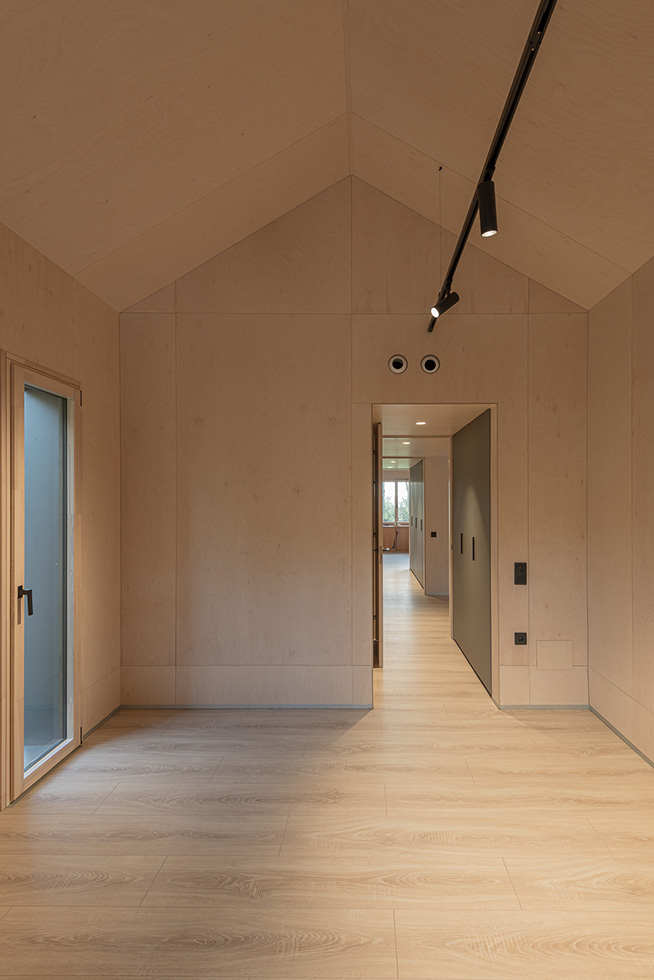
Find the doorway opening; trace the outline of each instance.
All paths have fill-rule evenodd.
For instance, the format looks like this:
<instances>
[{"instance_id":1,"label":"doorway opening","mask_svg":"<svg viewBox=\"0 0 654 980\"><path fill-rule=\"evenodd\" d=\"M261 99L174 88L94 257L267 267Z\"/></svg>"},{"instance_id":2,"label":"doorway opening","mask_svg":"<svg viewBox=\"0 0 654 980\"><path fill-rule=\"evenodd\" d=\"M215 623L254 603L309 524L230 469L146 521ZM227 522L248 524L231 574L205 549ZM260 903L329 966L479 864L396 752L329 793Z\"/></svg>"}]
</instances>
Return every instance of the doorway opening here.
<instances>
[{"instance_id":1,"label":"doorway opening","mask_svg":"<svg viewBox=\"0 0 654 980\"><path fill-rule=\"evenodd\" d=\"M373 604L374 666L384 667L384 635L398 637L392 620L395 597L384 586L384 565L392 572L387 577L406 593L403 576L410 575L422 594L432 600L442 619L447 608L449 635L456 642L491 697L497 672L496 532L495 406L482 404L387 404L371 406L374 430L374 477ZM404 498L405 488L408 499L408 525L398 520L398 507L391 516L390 500Z\"/></svg>"}]
</instances>

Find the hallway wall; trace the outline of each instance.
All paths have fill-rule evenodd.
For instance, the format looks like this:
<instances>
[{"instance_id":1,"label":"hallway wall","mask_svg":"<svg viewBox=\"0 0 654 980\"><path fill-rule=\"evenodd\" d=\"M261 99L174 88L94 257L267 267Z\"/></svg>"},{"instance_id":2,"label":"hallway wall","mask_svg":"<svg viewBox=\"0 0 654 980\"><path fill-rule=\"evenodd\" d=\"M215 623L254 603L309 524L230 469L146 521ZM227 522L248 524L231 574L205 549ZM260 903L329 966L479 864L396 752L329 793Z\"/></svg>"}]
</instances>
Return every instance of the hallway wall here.
<instances>
[{"instance_id":1,"label":"hallway wall","mask_svg":"<svg viewBox=\"0 0 654 980\"><path fill-rule=\"evenodd\" d=\"M654 480L654 342L652 334L652 311L654 307L654 261L650 261L590 312L589 337L588 542L589 598L589 673L591 706L650 758L654 759L654 526L652 503Z\"/></svg>"},{"instance_id":2,"label":"hallway wall","mask_svg":"<svg viewBox=\"0 0 654 980\"><path fill-rule=\"evenodd\" d=\"M120 457L119 434L119 350L118 315L58 267L4 227L0 225L0 348L79 382L84 392L82 415L82 563L81 628L82 725L85 733L120 705Z\"/></svg>"},{"instance_id":3,"label":"hallway wall","mask_svg":"<svg viewBox=\"0 0 654 980\"><path fill-rule=\"evenodd\" d=\"M371 696L371 403L437 401L497 404L497 507L499 614L494 692L506 704L587 704L585 536L585 379L587 314L469 245L456 280L462 300L431 336L425 332L443 257L449 259L454 237L361 181L349 177L121 315L123 515L123 702L135 704L369 704ZM513 586L513 561L530 561L529 587ZM437 375L424 375L418 364L425 353L437 353L443 365ZM409 371L392 375L387 360L398 351L409 356ZM512 644L516 629L530 633L527 648Z\"/></svg>"}]
</instances>

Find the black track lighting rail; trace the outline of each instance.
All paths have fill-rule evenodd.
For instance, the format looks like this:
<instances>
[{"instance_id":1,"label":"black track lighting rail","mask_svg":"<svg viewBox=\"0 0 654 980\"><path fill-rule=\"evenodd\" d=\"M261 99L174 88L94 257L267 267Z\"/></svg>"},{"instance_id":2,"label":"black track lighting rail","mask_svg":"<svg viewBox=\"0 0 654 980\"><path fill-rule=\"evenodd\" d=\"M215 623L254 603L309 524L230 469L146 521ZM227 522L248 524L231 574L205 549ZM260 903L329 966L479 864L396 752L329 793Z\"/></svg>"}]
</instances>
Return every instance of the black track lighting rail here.
<instances>
[{"instance_id":1,"label":"black track lighting rail","mask_svg":"<svg viewBox=\"0 0 654 980\"><path fill-rule=\"evenodd\" d=\"M483 182L492 180L499 155L503 146L551 17L557 0L541 0L508 95L490 148L477 185L440 291L435 306L451 294L453 279L479 208L478 186ZM437 319L432 315L427 332L432 332Z\"/></svg>"}]
</instances>

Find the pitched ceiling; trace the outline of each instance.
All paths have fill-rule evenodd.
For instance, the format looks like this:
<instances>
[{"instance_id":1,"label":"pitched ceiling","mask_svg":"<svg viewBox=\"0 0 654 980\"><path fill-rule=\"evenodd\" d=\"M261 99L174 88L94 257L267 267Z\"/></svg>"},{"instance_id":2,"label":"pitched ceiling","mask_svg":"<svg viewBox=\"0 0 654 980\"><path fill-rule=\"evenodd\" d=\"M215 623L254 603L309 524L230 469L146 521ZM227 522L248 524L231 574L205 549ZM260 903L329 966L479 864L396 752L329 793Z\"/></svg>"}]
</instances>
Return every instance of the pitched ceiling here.
<instances>
[{"instance_id":1,"label":"pitched ceiling","mask_svg":"<svg viewBox=\"0 0 654 980\"><path fill-rule=\"evenodd\" d=\"M351 173L455 233L460 229L537 6L537 0L28 0L0 0L0 85L3 92L5 157L0 177L0 220L118 310L134 303ZM487 242L475 236L475 245L584 307L590 307L654 254L654 183L650 178L654 156L654 7L646 0L559 0L495 175L502 234Z\"/></svg>"}]
</instances>

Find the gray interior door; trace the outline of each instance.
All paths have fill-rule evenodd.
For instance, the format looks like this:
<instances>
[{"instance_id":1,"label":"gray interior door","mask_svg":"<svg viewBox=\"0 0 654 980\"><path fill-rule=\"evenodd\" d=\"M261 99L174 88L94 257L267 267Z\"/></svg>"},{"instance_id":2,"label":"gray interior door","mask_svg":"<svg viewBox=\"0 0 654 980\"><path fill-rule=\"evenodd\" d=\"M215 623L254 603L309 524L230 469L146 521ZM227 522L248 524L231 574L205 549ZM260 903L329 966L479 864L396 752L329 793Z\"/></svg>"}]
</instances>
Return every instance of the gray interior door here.
<instances>
[{"instance_id":1,"label":"gray interior door","mask_svg":"<svg viewBox=\"0 0 654 980\"><path fill-rule=\"evenodd\" d=\"M452 606L453 637L486 688L491 694L491 597L490 574L490 410L487 410L452 437L452 491L453 555Z\"/></svg>"}]
</instances>

